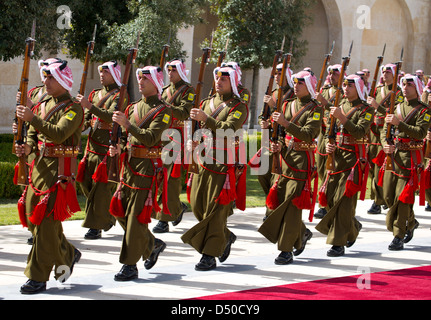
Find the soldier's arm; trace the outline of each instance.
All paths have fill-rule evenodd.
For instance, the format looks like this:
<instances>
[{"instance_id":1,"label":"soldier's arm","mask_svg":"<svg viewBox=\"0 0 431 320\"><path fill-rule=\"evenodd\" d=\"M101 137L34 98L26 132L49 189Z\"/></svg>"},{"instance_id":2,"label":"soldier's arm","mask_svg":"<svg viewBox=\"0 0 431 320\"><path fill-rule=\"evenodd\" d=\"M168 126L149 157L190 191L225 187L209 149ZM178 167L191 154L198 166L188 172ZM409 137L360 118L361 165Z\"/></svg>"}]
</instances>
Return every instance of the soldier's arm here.
<instances>
[{"instance_id":1,"label":"soldier's arm","mask_svg":"<svg viewBox=\"0 0 431 320\"><path fill-rule=\"evenodd\" d=\"M369 108L364 111L361 114L357 123L353 123L349 118L344 125L344 127L353 137L357 139L361 139L365 137L365 136L369 131L374 119L374 115L372 110L373 109Z\"/></svg>"},{"instance_id":2,"label":"soldier's arm","mask_svg":"<svg viewBox=\"0 0 431 320\"><path fill-rule=\"evenodd\" d=\"M38 115L34 115L31 124L35 129L50 139L53 143L57 144L61 144L75 132L80 126L82 122L83 118L83 112L81 106L78 104L74 104L65 112L57 123L51 123L44 120L40 117Z\"/></svg>"},{"instance_id":3,"label":"soldier's arm","mask_svg":"<svg viewBox=\"0 0 431 320\"><path fill-rule=\"evenodd\" d=\"M221 121L217 120L210 116L208 116L205 124L208 129L215 131L218 129L226 130L231 129L234 131L236 131L241 128L243 124L246 120L248 116L248 111L246 106L244 103L240 103L228 116L226 120Z\"/></svg>"},{"instance_id":4,"label":"soldier's arm","mask_svg":"<svg viewBox=\"0 0 431 320\"><path fill-rule=\"evenodd\" d=\"M117 107L119 103L119 94L115 95L117 96L111 97L109 98L105 104L109 106L109 107L105 109L96 107L95 105L91 105L90 112L102 120L107 123L112 123L112 116L115 110L116 111L117 111ZM123 110L126 108L128 101L128 97L126 97L122 107L121 110Z\"/></svg>"},{"instance_id":5,"label":"soldier's arm","mask_svg":"<svg viewBox=\"0 0 431 320\"><path fill-rule=\"evenodd\" d=\"M406 123L401 121L399 125L398 126L398 130L403 132L407 134L409 137L417 140L421 140L425 138L427 134L428 128L430 127L431 111L429 108L427 111L422 113L418 118L415 124L413 125L406 124Z\"/></svg>"},{"instance_id":6,"label":"soldier's arm","mask_svg":"<svg viewBox=\"0 0 431 320\"><path fill-rule=\"evenodd\" d=\"M172 111L172 117L182 121L188 119L190 115L190 110L193 108L194 104L195 95L195 91L193 87L189 87L184 94L182 94L180 99L179 100L179 104L173 105L170 106Z\"/></svg>"},{"instance_id":7,"label":"soldier's arm","mask_svg":"<svg viewBox=\"0 0 431 320\"><path fill-rule=\"evenodd\" d=\"M128 132L131 134L144 145L147 147L151 147L156 145L161 139L163 131L169 128L172 120L172 113L170 108L166 108L161 112L153 119L151 121L148 128L144 128L142 129L133 124L129 125Z\"/></svg>"},{"instance_id":8,"label":"soldier's arm","mask_svg":"<svg viewBox=\"0 0 431 320\"><path fill-rule=\"evenodd\" d=\"M285 127L286 132L291 134L298 139L310 143L317 137L320 131L321 126L323 119L323 107L316 107L315 109L308 113L307 122L303 125L298 125L294 123L290 122L286 128Z\"/></svg>"}]
</instances>

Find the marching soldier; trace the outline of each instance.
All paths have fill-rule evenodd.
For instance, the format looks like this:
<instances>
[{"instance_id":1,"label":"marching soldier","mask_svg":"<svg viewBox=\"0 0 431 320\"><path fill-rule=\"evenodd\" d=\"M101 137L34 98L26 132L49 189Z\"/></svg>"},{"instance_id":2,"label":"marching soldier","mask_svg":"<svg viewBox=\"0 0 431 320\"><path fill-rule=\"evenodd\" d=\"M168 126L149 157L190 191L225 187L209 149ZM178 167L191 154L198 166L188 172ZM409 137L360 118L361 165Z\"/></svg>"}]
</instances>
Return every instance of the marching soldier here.
<instances>
[{"instance_id":1,"label":"marching soldier","mask_svg":"<svg viewBox=\"0 0 431 320\"><path fill-rule=\"evenodd\" d=\"M304 250L306 243L312 236L311 231L306 228L302 220L302 209L311 210L315 203L316 193L312 197L313 191L317 192L317 183L312 189L312 178L317 182L318 178L314 177L315 171L314 151L316 147L315 139L320 131L323 115L323 111L319 104L314 98L317 79L307 71L301 71L293 76L295 99L290 99L284 102L282 113L274 112L272 116L274 121L283 126L286 133L286 137L280 137L280 141L271 143L271 152L276 153L280 152L281 160L282 174L274 177L275 181L268 194L269 214L258 231L273 243L277 243L278 248L281 252L275 260L275 264L287 264L293 262L293 255L297 256Z\"/></svg>"},{"instance_id":2,"label":"marching soldier","mask_svg":"<svg viewBox=\"0 0 431 320\"><path fill-rule=\"evenodd\" d=\"M44 83L49 97L37 105L33 111L25 106L17 106L17 116L21 119L30 123L26 145L16 145L16 154L26 154L35 153L36 157L30 168L30 184L25 190L18 204L19 214L29 215L29 219L33 226L34 241L28 257L28 262L24 273L29 279L20 289L22 294L33 294L46 290L46 283L54 266L55 268L55 278L65 282L65 277L60 277L64 271L56 270L60 266L68 266L71 274L75 263L79 261L81 254L64 236L61 222L68 218L80 209L77 199L74 179L76 174L77 162L83 117L83 111L80 105L74 102L69 93L72 87L73 79L71 70L67 65L67 61L43 66Z\"/></svg>"},{"instance_id":3,"label":"marching soldier","mask_svg":"<svg viewBox=\"0 0 431 320\"><path fill-rule=\"evenodd\" d=\"M370 136L370 141L368 155L371 165L370 175L371 181L371 197L374 201L371 207L368 211L369 214L381 214L381 206L386 206L385 200L384 200L382 187L380 187L378 183L379 177L379 171L382 178L382 168L384 157L384 153L382 149L381 139L381 135L384 124L384 119L390 106L389 105L392 87L395 83L398 87L396 91L397 96L396 98L400 103L403 99L401 89L397 84L397 82L394 78L395 68L395 64L387 64L381 68L383 83L377 86L374 94L375 98L369 96L367 99L367 103L371 105L375 110L375 122L371 125Z\"/></svg>"},{"instance_id":4,"label":"marching soldier","mask_svg":"<svg viewBox=\"0 0 431 320\"><path fill-rule=\"evenodd\" d=\"M422 158L423 140L426 136L430 126L431 112L428 105L420 101L423 89L420 79L414 75L407 74L402 79L402 89L405 100L396 106L393 114L388 114L385 119L384 133L390 123L396 130L394 139L395 145L391 145L385 140L386 136L381 138L384 152L392 157L393 171L386 170L384 174L383 187L384 198L389 206L389 210L386 216L386 228L393 233L394 237L388 248L392 250L400 250L404 249L404 243L408 243L413 237L414 230L420 225L415 218L413 207L415 200L415 191L420 190L420 202L424 203L422 186L419 185L420 178L422 165Z\"/></svg>"},{"instance_id":5,"label":"marching soldier","mask_svg":"<svg viewBox=\"0 0 431 320\"><path fill-rule=\"evenodd\" d=\"M161 69L153 66L148 66L136 71L140 91L142 95L142 99L128 106L125 113L116 110L113 115L112 120L124 128L122 145L124 152L121 156L121 181L111 201L110 211L117 219L124 231L123 241L119 260L123 265L120 271L115 275L114 280L119 281L128 281L138 277L137 263L141 258L145 260L144 265L146 269L151 269L157 261L159 254L164 251L166 245L163 241L156 239L147 226L151 221L152 210L161 210L157 205L157 191L163 179L167 179L167 175L159 176L164 172L161 157L162 146L161 139L163 131L169 128L171 121L171 110L167 104L161 100L163 84L163 73ZM120 146L118 143L117 147L109 146L109 154L113 156L120 153ZM168 205L165 201L162 205Z\"/></svg>"},{"instance_id":6,"label":"marching soldier","mask_svg":"<svg viewBox=\"0 0 431 320\"><path fill-rule=\"evenodd\" d=\"M29 90L27 94L28 97L26 105L28 108L33 109L37 105L43 100L49 98L48 93L47 95L45 84L37 86ZM58 58L49 58L46 60L39 60L38 63L41 80L43 84L45 78L42 72L43 67L55 62L61 62L62 60ZM35 156L32 152L27 158L28 163L30 163L34 160ZM32 232L33 227L30 221L27 219L28 231ZM17 132L17 124L14 122L12 126L12 130L14 134ZM32 246L33 240L33 235L27 239L27 243ZM21 94L19 91L16 98L19 104ZM26 123L27 131L30 124Z\"/></svg>"},{"instance_id":7,"label":"marching soldier","mask_svg":"<svg viewBox=\"0 0 431 320\"><path fill-rule=\"evenodd\" d=\"M276 108L279 90L282 90L282 104L286 101L295 97L294 88L294 84L291 78L292 76L292 70L288 67L286 67L286 73L285 86L281 88L279 85L273 90L271 95L264 95L263 102L268 104L270 110L270 114L264 115L264 109L259 117L260 126L263 129L270 129L271 125L271 116ZM258 180L263 190L266 198L273 183L272 178L271 168L269 166L267 173L262 175L258 175ZM279 84L283 65L282 63L277 65L275 76L275 82ZM269 163L272 164L272 152L265 147L260 151L268 154ZM260 139L268 139L270 138L263 135ZM267 209L264 220L268 215L268 211ZM262 131L268 133L269 130Z\"/></svg>"},{"instance_id":8,"label":"marching soldier","mask_svg":"<svg viewBox=\"0 0 431 320\"><path fill-rule=\"evenodd\" d=\"M174 162L166 165L168 177L168 207L170 214L165 214L163 207L161 213L154 214L153 217L159 221L153 229L153 233L163 233L169 231L168 221L172 221L173 226L178 225L181 221L183 215L187 208L186 204L180 201L180 196L182 188L182 173L184 169L184 163L183 159L184 153L184 138L183 134L184 126L184 121L189 118L190 111L193 106L195 95L195 90L190 84L187 77L188 73L183 60L175 59L165 64L165 69L169 77L170 84L164 87L162 97L170 106L172 113L172 121L171 128L177 130L181 137L181 141L176 141L172 135L172 143L177 144L177 148L173 148L176 155Z\"/></svg>"},{"instance_id":9,"label":"marching soldier","mask_svg":"<svg viewBox=\"0 0 431 320\"><path fill-rule=\"evenodd\" d=\"M227 67L214 69L214 76L216 83L216 94L202 101L200 108L193 108L190 113L191 119L200 122L201 126L211 131L211 135L205 138L205 140L216 154L222 153L217 158L202 162L198 158L199 173L191 175L190 201L193 213L199 222L181 237L182 241L189 244L202 255L200 262L195 266L195 270L204 271L216 268L216 262L215 257L219 257L220 262L224 262L229 255L232 243L236 241L236 237L227 227L227 219L232 210L233 201L236 200L237 209L245 205L245 179L246 173L242 166L237 164L231 147L237 148L229 144L233 141L228 136L216 137L216 130L226 130L230 129L235 132L241 129L248 117L248 108L242 101L237 90L238 82L238 75L234 69Z\"/></svg>"},{"instance_id":10,"label":"marching soldier","mask_svg":"<svg viewBox=\"0 0 431 320\"><path fill-rule=\"evenodd\" d=\"M336 64L328 67L328 83L322 87L321 91L317 94L316 99L321 103L324 108L324 114L322 123L322 127L318 139L318 144L316 150L316 161L317 173L320 181L324 180L326 169L326 160L327 156L326 151L326 144L325 139L328 123L329 113L329 109L333 104L342 66L340 64ZM327 211L325 207L320 207L318 211L313 216L317 218L322 218L326 215Z\"/></svg>"},{"instance_id":11,"label":"marching soldier","mask_svg":"<svg viewBox=\"0 0 431 320\"><path fill-rule=\"evenodd\" d=\"M100 82L103 87L92 91L87 99L83 96L79 94L77 97L85 111L85 119L83 131L91 128L89 133L85 152L84 156L79 165L78 175L77 179L86 198L85 218L81 226L90 230L84 235L85 239L97 239L101 238L102 230L107 231L115 224L115 219L109 212L109 201L106 200L111 198L113 192L114 184L108 181L106 168L109 168L110 160L108 153L110 137L110 133L112 129L112 116L114 111L118 109L119 97L119 93L121 85L121 66L115 61L110 61L103 64L98 67ZM127 100L123 102L123 106L127 105Z\"/></svg>"},{"instance_id":12,"label":"marching soldier","mask_svg":"<svg viewBox=\"0 0 431 320\"><path fill-rule=\"evenodd\" d=\"M324 197L328 209L327 213L316 227L319 232L327 235L327 243L333 245L326 255L331 257L344 255L345 246L351 247L354 243L362 226L355 217L357 198L357 193L361 191L361 200L365 195L368 173L368 163L366 149L367 137L373 118L374 110L364 102L365 96L365 88L363 80L358 75L349 75L344 81L344 92L346 99L342 100L340 107L330 107L330 113L337 121L338 130L335 144L327 143L327 154L333 153L335 165L333 171L326 173L324 182L319 192L319 201L322 202Z\"/></svg>"}]
</instances>

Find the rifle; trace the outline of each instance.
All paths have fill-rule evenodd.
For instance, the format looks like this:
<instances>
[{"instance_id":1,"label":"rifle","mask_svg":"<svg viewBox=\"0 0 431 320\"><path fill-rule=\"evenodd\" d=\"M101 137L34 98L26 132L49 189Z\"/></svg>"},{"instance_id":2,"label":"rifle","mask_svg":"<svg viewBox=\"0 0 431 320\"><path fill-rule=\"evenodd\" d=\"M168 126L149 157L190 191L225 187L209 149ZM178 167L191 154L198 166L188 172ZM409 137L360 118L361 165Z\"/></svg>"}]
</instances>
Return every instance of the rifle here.
<instances>
[{"instance_id":1,"label":"rifle","mask_svg":"<svg viewBox=\"0 0 431 320\"><path fill-rule=\"evenodd\" d=\"M329 51L331 52L325 55L324 63L323 63L320 75L316 88L316 92L319 92L322 85L324 75L327 68L329 64L330 60L332 56L335 43L335 41L333 41L331 50Z\"/></svg>"},{"instance_id":2,"label":"rifle","mask_svg":"<svg viewBox=\"0 0 431 320\"><path fill-rule=\"evenodd\" d=\"M344 79L344 75L347 68L349 64L353 44L353 40L350 47L348 57L343 57L342 67L341 69L336 92L334 104L335 107L339 107L341 96L342 87ZM335 144L336 128L335 129L336 123L336 119L331 114L330 121L330 126L328 134L329 144ZM327 158L326 167L327 171L333 171L335 166L333 155L333 153L329 153Z\"/></svg>"},{"instance_id":3,"label":"rifle","mask_svg":"<svg viewBox=\"0 0 431 320\"><path fill-rule=\"evenodd\" d=\"M281 49L276 51L275 54L273 62L272 67L271 73L268 85L266 90L265 95L271 95L273 87L273 83L275 78L276 68L281 57L282 57L285 39L284 37L282 42ZM263 110L263 120L266 120L270 118L271 112L270 107L268 103L264 103Z\"/></svg>"},{"instance_id":4,"label":"rifle","mask_svg":"<svg viewBox=\"0 0 431 320\"><path fill-rule=\"evenodd\" d=\"M168 56L169 51L170 47L171 30L170 30L167 44L163 45L160 62L159 66L163 70L165 63L166 59Z\"/></svg>"},{"instance_id":5,"label":"rifle","mask_svg":"<svg viewBox=\"0 0 431 320\"><path fill-rule=\"evenodd\" d=\"M92 35L92 40L88 42L84 65L84 68L82 76L80 85L79 94L83 95L85 94L85 90L87 79L89 65L90 59L93 54L94 50L95 40L97 28L97 23L94 28L93 37Z\"/></svg>"},{"instance_id":6,"label":"rifle","mask_svg":"<svg viewBox=\"0 0 431 320\"><path fill-rule=\"evenodd\" d=\"M203 84L203 79L206 65L209 61L211 52L212 41L211 39L211 44L209 48L204 48L203 51L200 68L199 76L195 91L195 101L194 108L199 108L200 104L200 99L201 91ZM191 162L188 168L188 172L193 173L198 173L198 167L193 155L194 155L194 148L192 145ZM191 134L192 140L195 131L197 128L197 124L198 124L196 120L192 120L191 129Z\"/></svg>"},{"instance_id":7,"label":"rifle","mask_svg":"<svg viewBox=\"0 0 431 320\"><path fill-rule=\"evenodd\" d=\"M127 57L127 60L120 90L118 103L115 110L123 112L123 106L126 99L129 78L132 66L135 62L136 57L140 38L140 32L138 32L136 46L133 48L129 49L129 53ZM120 182L119 167L119 159L117 154L111 160L108 175L108 181L115 182ZM110 145L116 147L119 139L121 135L120 125L114 122L113 121L113 126L110 139Z\"/></svg>"},{"instance_id":8,"label":"rifle","mask_svg":"<svg viewBox=\"0 0 431 320\"><path fill-rule=\"evenodd\" d=\"M218 60L217 62L217 66L215 67L220 67L222 64L225 58L226 57L229 40L229 38L226 40L225 49L219 52ZM209 94L209 96L212 96L214 94L215 90L215 80L213 80L212 88Z\"/></svg>"},{"instance_id":9,"label":"rifle","mask_svg":"<svg viewBox=\"0 0 431 320\"><path fill-rule=\"evenodd\" d=\"M279 81L279 85L280 89L278 91L278 95L276 107L276 112L281 112L282 102L282 87L286 84L284 84L286 76L286 72L287 68L290 64L292 55L293 44L291 41L291 46L290 53L285 54L283 58L283 65L281 75L281 77ZM272 173L277 174L281 174L281 166L279 156L279 152L273 154ZM279 129L280 128L277 122L273 122L273 130L271 140L273 142L277 142L280 134Z\"/></svg>"},{"instance_id":10,"label":"rifle","mask_svg":"<svg viewBox=\"0 0 431 320\"><path fill-rule=\"evenodd\" d=\"M394 112L396 101L396 94L397 90L398 76L402 66L403 54L404 48L402 48L400 61L396 63L396 65L394 79L391 92L390 104L390 108L389 109L388 114L394 114ZM391 130L392 130L392 126L389 122L387 125L386 138L386 142L390 145L394 145L393 136ZM393 171L393 154L387 154L386 157L386 167L385 169L389 171Z\"/></svg>"},{"instance_id":11,"label":"rifle","mask_svg":"<svg viewBox=\"0 0 431 320\"><path fill-rule=\"evenodd\" d=\"M24 61L20 83L19 91L21 93L19 105L24 105L25 107L28 98L27 94L28 90L29 75L30 61L34 53L35 38L36 26L36 20L33 21L31 36L25 40L26 46L24 57ZM26 186L29 184L28 177L28 171L26 157L27 156L23 155L18 157L18 166L17 185L21 185ZM15 144L22 145L26 143L27 129L25 123L22 119L14 118L18 125L17 132L14 136L14 140L12 153L16 154L15 148Z\"/></svg>"},{"instance_id":12,"label":"rifle","mask_svg":"<svg viewBox=\"0 0 431 320\"><path fill-rule=\"evenodd\" d=\"M372 83L369 96L375 98L375 91L377 84L377 80L382 62L383 62L384 55L385 53L386 45L385 43L383 50L382 55L377 57L377 62L374 74L373 82Z\"/></svg>"}]
</instances>

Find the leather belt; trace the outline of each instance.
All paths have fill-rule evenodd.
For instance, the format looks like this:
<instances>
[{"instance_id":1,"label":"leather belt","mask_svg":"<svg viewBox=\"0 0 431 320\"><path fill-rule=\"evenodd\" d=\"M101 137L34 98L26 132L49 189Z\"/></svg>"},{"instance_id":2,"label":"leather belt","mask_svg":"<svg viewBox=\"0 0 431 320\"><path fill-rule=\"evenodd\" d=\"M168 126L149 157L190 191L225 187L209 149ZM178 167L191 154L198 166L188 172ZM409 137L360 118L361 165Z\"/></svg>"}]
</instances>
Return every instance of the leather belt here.
<instances>
[{"instance_id":1,"label":"leather belt","mask_svg":"<svg viewBox=\"0 0 431 320\"><path fill-rule=\"evenodd\" d=\"M43 156L46 157L59 157L57 158L65 157L76 158L80 152L80 147L78 146L67 146L61 145L47 146L43 146L43 144L39 144L38 147L39 151L43 152Z\"/></svg>"},{"instance_id":2,"label":"leather belt","mask_svg":"<svg viewBox=\"0 0 431 320\"><path fill-rule=\"evenodd\" d=\"M316 149L317 145L318 144L314 141L310 143L309 142L301 141L292 141L293 137L289 136L286 136L285 138L285 142L287 146L291 147L294 151L313 151Z\"/></svg>"},{"instance_id":3,"label":"leather belt","mask_svg":"<svg viewBox=\"0 0 431 320\"><path fill-rule=\"evenodd\" d=\"M91 127L94 129L97 121L97 129L107 130L111 130L113 128L113 124L112 123L108 123L100 120L98 121L94 119L92 119L91 122Z\"/></svg>"},{"instance_id":4,"label":"leather belt","mask_svg":"<svg viewBox=\"0 0 431 320\"><path fill-rule=\"evenodd\" d=\"M406 151L422 150L424 145L422 141L417 141L405 142L397 141L395 144L397 149L399 150Z\"/></svg>"},{"instance_id":5,"label":"leather belt","mask_svg":"<svg viewBox=\"0 0 431 320\"><path fill-rule=\"evenodd\" d=\"M357 145L368 144L369 142L368 138L367 136L363 138L359 139L355 139L354 137L349 135L350 136L343 135L342 142L341 144L352 145L359 144ZM337 143L340 144L340 135L337 135L336 140Z\"/></svg>"},{"instance_id":6,"label":"leather belt","mask_svg":"<svg viewBox=\"0 0 431 320\"><path fill-rule=\"evenodd\" d=\"M161 158L162 150L162 148L154 148L140 147L136 147L130 146L132 147L128 147L130 156L132 157L144 159L154 159Z\"/></svg>"}]
</instances>

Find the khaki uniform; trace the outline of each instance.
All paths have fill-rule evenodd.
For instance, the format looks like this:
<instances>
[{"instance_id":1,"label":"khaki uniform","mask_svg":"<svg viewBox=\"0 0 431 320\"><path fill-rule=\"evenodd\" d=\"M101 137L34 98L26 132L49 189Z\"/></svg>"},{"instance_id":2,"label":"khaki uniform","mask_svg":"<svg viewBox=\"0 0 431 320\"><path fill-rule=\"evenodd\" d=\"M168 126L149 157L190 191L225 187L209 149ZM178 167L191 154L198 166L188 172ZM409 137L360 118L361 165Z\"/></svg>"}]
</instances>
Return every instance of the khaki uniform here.
<instances>
[{"instance_id":1,"label":"khaki uniform","mask_svg":"<svg viewBox=\"0 0 431 320\"><path fill-rule=\"evenodd\" d=\"M30 124L27 143L31 146L33 152L37 155L30 169L30 183L23 195L22 199L25 203L25 212L34 226L33 234L34 236L33 245L28 257L28 262L24 273L29 279L41 282L47 281L54 266L56 271L58 266L71 266L73 261L75 248L64 236L61 222L80 209L76 197L74 178L77 166L76 159L79 152L79 147L83 117L83 111L80 105L73 102L68 93L56 98L50 97L43 101L34 111L35 115ZM55 274L57 278L65 271L61 271Z\"/></svg>"},{"instance_id":2,"label":"khaki uniform","mask_svg":"<svg viewBox=\"0 0 431 320\"><path fill-rule=\"evenodd\" d=\"M84 194L87 199L85 209L85 218L81 227L108 231L115 223L115 219L109 212L109 203L113 192L114 184L107 181L107 176L96 176L96 171L99 167L104 165L109 169L111 158L107 155L110 143L110 136L112 128L112 118L113 112L117 110L119 99L119 87L114 83L113 85L92 91L89 96L89 100L92 104L91 110L85 110L85 121L83 131L90 127L85 153L79 167L79 178L80 186ZM127 106L127 101L125 101L123 106Z\"/></svg>"},{"instance_id":3,"label":"khaki uniform","mask_svg":"<svg viewBox=\"0 0 431 320\"><path fill-rule=\"evenodd\" d=\"M124 265L135 265L141 258L145 260L149 257L154 247L155 238L148 228L151 215L157 203L157 189L160 185L158 174L163 167L161 160L161 139L163 131L169 128L171 121L171 109L155 95L141 100L129 106L125 113L131 124L128 132L124 131L122 141L124 154L122 156L122 180L111 202L111 214L116 215L117 220L125 231L119 261ZM120 210L113 212L112 207L114 201L119 201Z\"/></svg>"},{"instance_id":4,"label":"khaki uniform","mask_svg":"<svg viewBox=\"0 0 431 320\"><path fill-rule=\"evenodd\" d=\"M367 161L366 146L367 140L366 138L373 120L374 110L367 105L364 105L359 99L351 103L345 98L340 107L349 120L341 128L338 120L337 124L339 131L337 134L337 147L333 155L335 163L335 167L333 172L326 172L324 183L319 192L319 203L322 199L320 192L326 187L327 210L329 210L316 227L317 230L327 236L327 243L336 246L344 246L349 242L353 243L356 239L360 229L360 225L355 216L358 192L361 191L362 196L366 187L366 176Z\"/></svg>"},{"instance_id":5,"label":"khaki uniform","mask_svg":"<svg viewBox=\"0 0 431 320\"><path fill-rule=\"evenodd\" d=\"M233 200L226 204L221 204L218 200L221 194L225 192L224 188L228 174L234 170L233 165L227 164L227 158L232 155L228 152L232 148L224 148L223 155L224 159L219 159L221 162L214 161L214 163L199 163L199 173L192 174L192 178L190 196L190 202L193 213L199 222L181 237L182 241L191 245L194 249L200 253L214 257L218 257L223 253L231 233L227 226L227 219L232 210ZM205 124L205 128L211 130L212 138L216 137L215 133L217 129L221 129L225 130L230 129L234 131L240 130L248 117L248 110L246 105L237 97L232 94L221 96L217 93L216 95L201 102L201 109L209 116ZM225 105L221 112L216 116L212 113L224 103ZM230 180L230 187L235 188L234 181ZM216 143L212 146L215 153Z\"/></svg>"},{"instance_id":6,"label":"khaki uniform","mask_svg":"<svg viewBox=\"0 0 431 320\"><path fill-rule=\"evenodd\" d=\"M273 175L276 181L275 190L279 205L274 209L269 211L269 215L258 230L262 234L270 241L278 244L278 250L286 252L292 252L293 248L299 249L302 245L302 241L306 228L302 220L302 209L309 209L313 206L311 193L317 189L317 185L312 191L311 181L315 170L314 151L316 147L315 139L320 132L323 115L323 109L309 96L301 99L297 98L286 101L283 106L283 112L286 119L291 121L286 129L286 137L282 140L283 146L280 153L282 157L281 162L282 172L281 176Z\"/></svg>"},{"instance_id":7,"label":"khaki uniform","mask_svg":"<svg viewBox=\"0 0 431 320\"><path fill-rule=\"evenodd\" d=\"M184 121L189 118L190 112L194 105L195 91L191 85L181 80L174 84L172 82L170 85L163 88L162 98L169 104L172 111L172 118L173 118L171 127L181 134L181 141L175 141L172 137L172 142L177 144L174 150L181 150L176 156L175 163L164 165L167 169L168 179L168 207L170 215L163 212L155 214L153 214L155 219L162 221L174 221L178 218L182 211L182 205L179 197L182 190L182 173L184 169L183 163L184 151ZM161 204L160 199L158 204Z\"/></svg>"},{"instance_id":8,"label":"khaki uniform","mask_svg":"<svg viewBox=\"0 0 431 320\"><path fill-rule=\"evenodd\" d=\"M381 133L384 125L384 121L387 111L390 107L390 94L393 86L382 85L376 86L375 97L376 102L380 105L376 111L374 123L371 126L368 156L370 160L371 168L370 172L371 186L371 193L370 197L375 201L376 205L386 205L383 196L383 190L378 184L378 177L382 164L381 160L382 160L384 156L381 141ZM401 102L403 98L401 89L398 85L396 101ZM380 154L379 158L376 157Z\"/></svg>"},{"instance_id":9,"label":"khaki uniform","mask_svg":"<svg viewBox=\"0 0 431 320\"><path fill-rule=\"evenodd\" d=\"M403 119L401 123L396 127L398 135L395 139L395 143L397 147L393 157L394 172L385 171L383 183L383 192L384 198L390 208L386 216L386 225L388 230L392 232L394 236L403 239L406 232L413 229L415 225L415 217L413 209L413 205L415 200L415 191L419 188L418 181L420 181L419 171L422 161L422 152L423 140L426 136L431 120L431 111L427 105L415 99L411 101L405 101L397 105L395 112L399 119ZM387 124L384 125L383 132L386 132ZM382 137L382 144L386 136Z\"/></svg>"}]
</instances>

